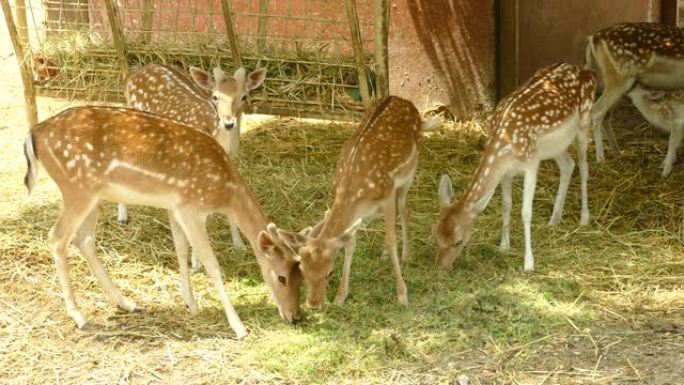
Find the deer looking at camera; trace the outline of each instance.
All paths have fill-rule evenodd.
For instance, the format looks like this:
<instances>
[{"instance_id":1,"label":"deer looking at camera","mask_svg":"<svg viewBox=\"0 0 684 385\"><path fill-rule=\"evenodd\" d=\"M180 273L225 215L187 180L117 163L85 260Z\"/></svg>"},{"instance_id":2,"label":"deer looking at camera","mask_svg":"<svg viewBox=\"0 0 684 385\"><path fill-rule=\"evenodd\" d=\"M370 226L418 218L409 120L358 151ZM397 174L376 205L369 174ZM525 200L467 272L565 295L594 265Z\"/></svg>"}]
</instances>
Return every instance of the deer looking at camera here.
<instances>
[{"instance_id":1,"label":"deer looking at camera","mask_svg":"<svg viewBox=\"0 0 684 385\"><path fill-rule=\"evenodd\" d=\"M627 94L637 108L646 119L654 126L669 134L668 149L667 154L662 164L663 169L662 176L668 176L672 170L672 166L676 158L676 153L679 146L684 135L684 90L665 91L648 89L636 84Z\"/></svg>"},{"instance_id":2,"label":"deer looking at camera","mask_svg":"<svg viewBox=\"0 0 684 385\"><path fill-rule=\"evenodd\" d=\"M244 68L240 68L231 76L227 75L217 66L213 71L213 76L198 68L190 67L192 81L179 71L169 66L157 64L151 64L140 68L128 75L125 80L124 89L127 103L129 107L163 116L190 125L214 136L228 154L232 156L238 155L241 118L246 106L247 94L261 85L265 78L266 70L261 68L247 74ZM231 231L233 246L244 250L245 246L235 225L231 223ZM118 220L121 224L127 221L127 206L120 203ZM193 255L193 266L197 268L197 262Z\"/></svg>"},{"instance_id":3,"label":"deer looking at camera","mask_svg":"<svg viewBox=\"0 0 684 385\"><path fill-rule=\"evenodd\" d=\"M530 80L499 103L490 120L489 135L481 161L470 184L461 198L452 204L451 182L446 174L442 178L439 189L442 206L435 232L438 248L436 262L442 268L448 270L468 242L476 217L487 205L500 182L502 187L503 215L503 225L500 249L509 250L509 228L512 199L512 181L514 174L524 173L524 184L522 216L524 226L525 246L524 270L529 271L534 269L531 239L532 206L539 164L544 159L554 159L560 170L560 182L553 212L549 224L554 225L560 223L566 194L575 163L568 150L573 140L577 138L579 165L581 180L581 224L586 225L590 219L587 198L588 167L586 157L588 134L591 123L590 113L595 91L595 80L593 74L566 63L559 63L539 70Z\"/></svg>"},{"instance_id":4,"label":"deer looking at camera","mask_svg":"<svg viewBox=\"0 0 684 385\"><path fill-rule=\"evenodd\" d=\"M49 234L49 242L65 300L67 312L80 328L89 327L88 322L77 306L68 275L67 248L72 241L83 253L93 273L108 296L118 307L130 311L138 310L136 304L123 296L110 279L96 255L94 231L99 203L106 200L168 209L172 233L179 263L183 298L190 312L198 311L190 287L187 259L189 242L215 285L230 325L240 339L247 333L224 288L220 267L212 250L205 226L206 218L213 213L225 214L240 227L252 246L263 277L284 319L294 321L299 317L299 292L300 274L291 252L277 237L274 225L269 225L250 188L244 182L221 146L209 135L179 122L144 112L119 108L97 107L79 107L69 109L34 126L25 142L25 150L28 166L25 182L30 192L35 182L39 161L62 192L63 206L59 217Z\"/></svg>"},{"instance_id":5,"label":"deer looking at camera","mask_svg":"<svg viewBox=\"0 0 684 385\"><path fill-rule=\"evenodd\" d=\"M625 23L614 25L587 38L585 69L593 69L597 71L603 87L603 92L593 108L593 117L596 157L599 162L604 161L604 155L602 138L603 122L606 114L615 103L637 82L651 88L670 89L684 88L684 29L657 23ZM618 151L618 144L611 127L607 125L606 133L613 150Z\"/></svg>"},{"instance_id":6,"label":"deer looking at camera","mask_svg":"<svg viewBox=\"0 0 684 385\"><path fill-rule=\"evenodd\" d=\"M341 281L335 300L335 304L341 305L347 297L352 258L356 244L356 232L363 218L374 213L379 207L384 211L385 252L391 259L396 281L398 301L403 305L408 305L407 290L402 275L397 250L395 225L397 207L401 216L402 238L402 260L409 259L407 224L408 220L407 195L414 178L418 157L418 143L422 127L426 129L435 124L436 119L421 124L420 115L413 104L401 98L390 96L379 101L369 111L355 133L343 146L337 164L333 187L334 202L323 220L315 228L296 233L278 230L278 236L299 253L301 271L308 288L307 305L314 309L321 308L325 301L325 294L336 256L341 247L345 249L345 258Z\"/></svg>"}]
</instances>

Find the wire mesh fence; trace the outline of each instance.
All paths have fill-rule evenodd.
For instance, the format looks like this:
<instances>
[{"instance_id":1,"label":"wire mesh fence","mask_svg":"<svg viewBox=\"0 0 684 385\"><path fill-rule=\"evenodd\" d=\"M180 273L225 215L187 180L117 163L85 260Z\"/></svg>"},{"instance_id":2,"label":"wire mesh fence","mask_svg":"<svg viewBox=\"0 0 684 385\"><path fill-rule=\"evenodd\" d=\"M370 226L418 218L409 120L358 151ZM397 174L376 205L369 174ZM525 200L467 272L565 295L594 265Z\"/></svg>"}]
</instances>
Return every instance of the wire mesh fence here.
<instances>
[{"instance_id":1,"label":"wire mesh fence","mask_svg":"<svg viewBox=\"0 0 684 385\"><path fill-rule=\"evenodd\" d=\"M38 93L97 101L123 101L122 76L125 71L150 63L163 63L177 66L186 70L190 66L205 68L220 66L227 71L233 71L240 63L249 70L259 67L267 67L267 79L262 88L252 98L253 112L334 118L355 118L363 108L358 72L359 65L364 66L366 81L372 94L375 76L373 21L371 0L346 1L314 0L120 0L115 2L78 0L23 0L14 2L13 7L18 35L32 66L34 84ZM358 21L361 49L355 51L350 30L350 21ZM357 17L348 13L349 3L354 3ZM115 38L118 32L123 38L123 44L119 46ZM120 22L120 32L112 26ZM108 5L116 11L114 15Z\"/></svg>"}]
</instances>

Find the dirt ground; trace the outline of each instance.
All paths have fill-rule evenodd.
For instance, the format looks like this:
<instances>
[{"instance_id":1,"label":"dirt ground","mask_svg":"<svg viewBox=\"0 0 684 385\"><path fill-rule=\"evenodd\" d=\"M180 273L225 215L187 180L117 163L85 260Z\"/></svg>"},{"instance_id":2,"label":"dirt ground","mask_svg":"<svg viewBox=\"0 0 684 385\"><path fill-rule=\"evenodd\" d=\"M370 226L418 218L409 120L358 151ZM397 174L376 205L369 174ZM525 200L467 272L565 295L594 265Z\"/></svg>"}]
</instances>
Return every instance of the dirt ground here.
<instances>
[{"instance_id":1,"label":"dirt ground","mask_svg":"<svg viewBox=\"0 0 684 385\"><path fill-rule=\"evenodd\" d=\"M624 297L623 311L596 308L595 318L578 326L569 317L564 328L554 328L549 334L540 329L541 337L519 343L502 344L493 339L449 354L410 353L411 368L406 370L388 364L378 372L356 372L352 362L341 368L325 368L324 376L290 375L287 368L272 367L267 370L251 359L255 353L233 340L219 310L206 311L196 322L167 305L175 300L165 290L174 281L154 266L145 265L145 274L152 274L149 288L139 289L159 298L159 305L151 305L152 312L138 323L110 310L105 330L90 334L78 332L65 314L57 282L46 249L36 253L44 258L31 265L24 249L18 245L30 238L44 238L52 223L57 203L52 187L43 187L36 196L28 197L21 182L24 170L21 144L26 131L21 84L6 28L2 25L0 31L0 175L4 182L14 181L16 186L4 191L0 206L0 222L21 223L20 213L27 212L41 221L12 227L20 232L1 234L0 331L0 382L11 384L66 383L71 384L112 383L306 383L310 382L355 383L457 384L457 376L466 375L472 384L684 384L684 278L681 261L673 261L670 270L680 274L663 278L662 283L646 283L642 287L657 299L660 292L668 296L664 304L631 302L630 298L640 298L635 291ZM255 304L247 316L257 320L252 326L255 346L268 336L266 329L286 330L273 315L273 308L257 305L265 294L257 289ZM87 306L101 312L110 308L93 281L83 284L97 294L85 295ZM41 98L39 102L40 118L45 119L72 103ZM399 336L390 335L383 341L385 353L403 350L413 352L410 342L406 347ZM292 343L299 343L294 338L310 341L303 330L295 330ZM611 278L617 286L624 284L625 277L615 273ZM297 365L295 354L283 346L277 352L292 355L293 365ZM594 297L614 295L608 290L593 293ZM317 373L314 359L308 373ZM43 176L40 183L45 186L51 183ZM684 168L684 162L678 161L674 168ZM88 274L81 264L78 274ZM679 172L670 177L681 178L684 174ZM201 328L197 325L210 321Z\"/></svg>"}]
</instances>

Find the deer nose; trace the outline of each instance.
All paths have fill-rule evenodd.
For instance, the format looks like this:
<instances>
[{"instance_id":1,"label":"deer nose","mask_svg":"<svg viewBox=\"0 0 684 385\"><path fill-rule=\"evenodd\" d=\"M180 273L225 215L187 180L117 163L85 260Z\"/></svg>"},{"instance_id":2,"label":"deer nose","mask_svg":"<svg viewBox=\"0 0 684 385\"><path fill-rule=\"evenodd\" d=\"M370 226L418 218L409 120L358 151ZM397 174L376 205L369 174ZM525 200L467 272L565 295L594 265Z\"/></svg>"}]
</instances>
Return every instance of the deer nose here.
<instances>
[{"instance_id":1,"label":"deer nose","mask_svg":"<svg viewBox=\"0 0 684 385\"><path fill-rule=\"evenodd\" d=\"M226 129L231 129L235 126L235 122L231 122L233 121L229 122L223 122L223 127Z\"/></svg>"}]
</instances>

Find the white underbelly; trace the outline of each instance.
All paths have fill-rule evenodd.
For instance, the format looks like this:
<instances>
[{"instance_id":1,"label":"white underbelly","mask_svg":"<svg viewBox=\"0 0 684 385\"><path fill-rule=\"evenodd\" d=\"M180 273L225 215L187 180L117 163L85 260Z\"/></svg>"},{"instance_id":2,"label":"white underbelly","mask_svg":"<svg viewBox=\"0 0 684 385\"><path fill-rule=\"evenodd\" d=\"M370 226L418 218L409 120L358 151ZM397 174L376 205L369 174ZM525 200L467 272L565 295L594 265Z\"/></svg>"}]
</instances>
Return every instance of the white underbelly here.
<instances>
[{"instance_id":1,"label":"white underbelly","mask_svg":"<svg viewBox=\"0 0 684 385\"><path fill-rule=\"evenodd\" d=\"M537 151L534 158L539 161L554 158L566 151L576 137L578 130L578 123L579 119L577 113L575 113L559 126L551 132L541 136L538 138L537 147Z\"/></svg>"},{"instance_id":2,"label":"white underbelly","mask_svg":"<svg viewBox=\"0 0 684 385\"><path fill-rule=\"evenodd\" d=\"M101 196L104 200L132 205L152 206L153 207L168 209L172 207L177 201L177 195L175 194L154 193L139 191L125 186L114 184L110 184L102 191Z\"/></svg>"}]
</instances>

